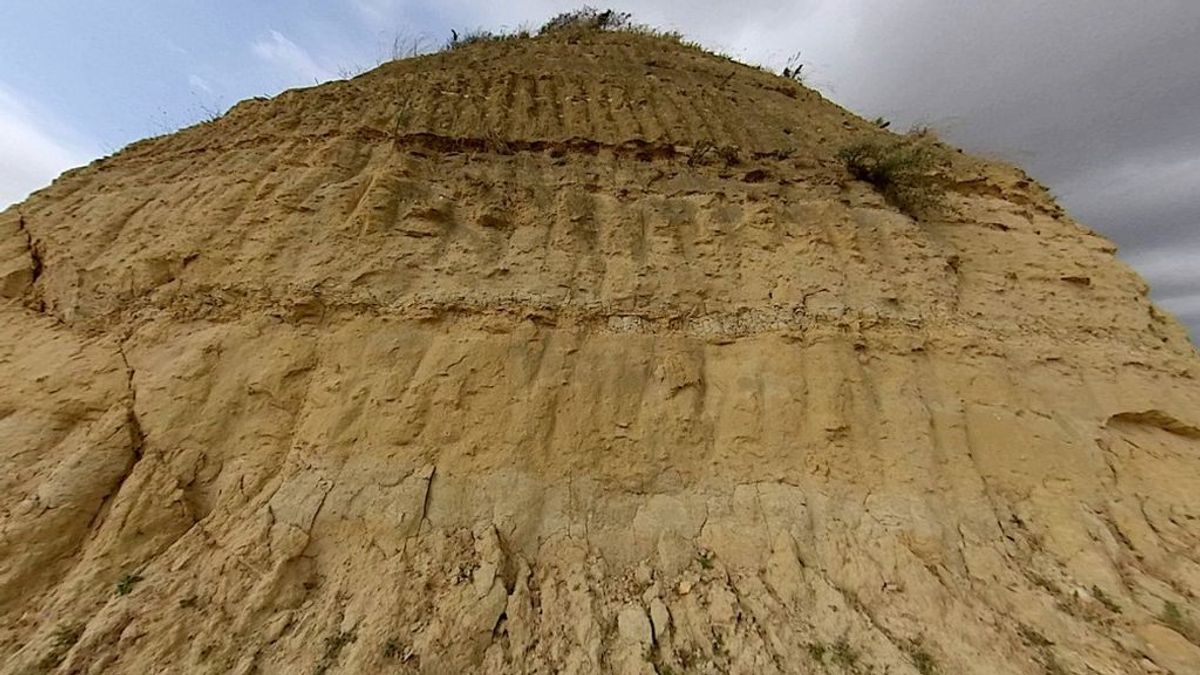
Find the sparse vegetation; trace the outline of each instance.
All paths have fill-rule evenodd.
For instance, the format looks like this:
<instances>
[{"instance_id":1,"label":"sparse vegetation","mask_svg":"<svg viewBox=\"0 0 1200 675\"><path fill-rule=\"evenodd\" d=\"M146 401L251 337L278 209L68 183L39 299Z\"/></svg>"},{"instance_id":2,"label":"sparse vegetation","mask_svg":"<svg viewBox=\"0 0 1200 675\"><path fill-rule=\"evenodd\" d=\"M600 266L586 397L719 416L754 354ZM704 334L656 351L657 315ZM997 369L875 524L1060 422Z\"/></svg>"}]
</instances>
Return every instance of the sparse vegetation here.
<instances>
[{"instance_id":1,"label":"sparse vegetation","mask_svg":"<svg viewBox=\"0 0 1200 675\"><path fill-rule=\"evenodd\" d=\"M1043 665L1046 675L1068 675L1067 671L1059 664L1054 655L1049 649L1044 651L1043 659Z\"/></svg>"},{"instance_id":2,"label":"sparse vegetation","mask_svg":"<svg viewBox=\"0 0 1200 675\"><path fill-rule=\"evenodd\" d=\"M1091 594L1094 599L1105 607L1109 611L1118 614L1122 612L1122 608L1103 591L1104 590L1095 585L1091 586Z\"/></svg>"},{"instance_id":3,"label":"sparse vegetation","mask_svg":"<svg viewBox=\"0 0 1200 675\"><path fill-rule=\"evenodd\" d=\"M74 646L82 635L84 630L84 626L80 624L70 624L68 625L59 625L52 634L53 646L60 649L68 649Z\"/></svg>"},{"instance_id":4,"label":"sparse vegetation","mask_svg":"<svg viewBox=\"0 0 1200 675\"><path fill-rule=\"evenodd\" d=\"M329 671L337 662L342 649L347 645L356 641L357 635L351 631L339 631L338 633L326 637L324 641L325 649L324 653L315 670L315 675L323 675Z\"/></svg>"},{"instance_id":5,"label":"sparse vegetation","mask_svg":"<svg viewBox=\"0 0 1200 675\"><path fill-rule=\"evenodd\" d=\"M713 634L713 654L719 656L728 656L728 651L723 638L721 634Z\"/></svg>"},{"instance_id":6,"label":"sparse vegetation","mask_svg":"<svg viewBox=\"0 0 1200 675\"><path fill-rule=\"evenodd\" d=\"M636 27L632 22L632 15L627 12L618 12L611 9L601 10L589 6L585 6L579 9L561 13L548 20L539 30L539 36L560 31L611 31L628 30Z\"/></svg>"},{"instance_id":7,"label":"sparse vegetation","mask_svg":"<svg viewBox=\"0 0 1200 675\"><path fill-rule=\"evenodd\" d=\"M741 161L740 149L736 146L728 145L718 145L708 140L701 140L687 154L687 166L694 166L706 163L710 157L716 158L728 167L738 165Z\"/></svg>"},{"instance_id":8,"label":"sparse vegetation","mask_svg":"<svg viewBox=\"0 0 1200 675\"><path fill-rule=\"evenodd\" d=\"M1038 650L1042 657L1041 661L1046 675L1066 675L1066 672L1057 661L1052 650L1054 643L1035 629L1021 623L1018 627L1018 633L1025 644Z\"/></svg>"},{"instance_id":9,"label":"sparse vegetation","mask_svg":"<svg viewBox=\"0 0 1200 675\"><path fill-rule=\"evenodd\" d=\"M60 624L53 632L51 638L51 649L40 662L40 666L47 670L57 667L82 636L85 626L78 624Z\"/></svg>"},{"instance_id":10,"label":"sparse vegetation","mask_svg":"<svg viewBox=\"0 0 1200 675\"><path fill-rule=\"evenodd\" d=\"M650 656L650 661L657 675L675 675L676 671L671 665L663 661L663 656L660 650L660 646L656 643Z\"/></svg>"},{"instance_id":11,"label":"sparse vegetation","mask_svg":"<svg viewBox=\"0 0 1200 675\"><path fill-rule=\"evenodd\" d=\"M1055 583L1046 577L1034 572L1028 572L1027 576L1035 585L1041 588L1050 594L1056 597L1061 596L1061 591Z\"/></svg>"},{"instance_id":12,"label":"sparse vegetation","mask_svg":"<svg viewBox=\"0 0 1200 675\"><path fill-rule=\"evenodd\" d=\"M529 37L529 33L523 30L513 33L498 33L481 29L460 33L456 30L451 30L451 37L445 46L445 50L453 50L477 44Z\"/></svg>"},{"instance_id":13,"label":"sparse vegetation","mask_svg":"<svg viewBox=\"0 0 1200 675\"><path fill-rule=\"evenodd\" d=\"M858 652L851 646L846 638L842 637L833 645L830 651L832 662L841 666L847 669L852 669L856 667L859 657Z\"/></svg>"},{"instance_id":14,"label":"sparse vegetation","mask_svg":"<svg viewBox=\"0 0 1200 675\"><path fill-rule=\"evenodd\" d=\"M201 114L201 124L206 124L214 122L224 116L225 112L221 110L220 105L212 105L200 102L199 107Z\"/></svg>"},{"instance_id":15,"label":"sparse vegetation","mask_svg":"<svg viewBox=\"0 0 1200 675\"><path fill-rule=\"evenodd\" d=\"M694 146L688 156L687 164L691 167L702 162L707 155L716 148L710 141L701 141Z\"/></svg>"},{"instance_id":16,"label":"sparse vegetation","mask_svg":"<svg viewBox=\"0 0 1200 675\"><path fill-rule=\"evenodd\" d=\"M500 132L492 128L488 128L483 134L483 148L485 152L500 154L509 154L511 151L510 145L503 137Z\"/></svg>"},{"instance_id":17,"label":"sparse vegetation","mask_svg":"<svg viewBox=\"0 0 1200 675\"><path fill-rule=\"evenodd\" d=\"M694 47L699 45L685 41L680 33L673 31L666 31L647 25L634 22L631 14L627 12L620 12L610 9L600 10L590 6L585 6L579 9L558 14L545 23L538 31L538 35L565 35L570 37L589 32L621 32L652 36L671 40Z\"/></svg>"},{"instance_id":18,"label":"sparse vegetation","mask_svg":"<svg viewBox=\"0 0 1200 675\"><path fill-rule=\"evenodd\" d=\"M355 633L347 631L340 631L334 635L326 637L325 642L326 651L325 654L328 657L336 657L345 645L355 642L357 637Z\"/></svg>"},{"instance_id":19,"label":"sparse vegetation","mask_svg":"<svg viewBox=\"0 0 1200 675\"><path fill-rule=\"evenodd\" d=\"M1171 628L1182 627L1186 620L1178 606L1173 602L1167 601L1164 606L1163 610L1160 615L1160 620L1166 625Z\"/></svg>"},{"instance_id":20,"label":"sparse vegetation","mask_svg":"<svg viewBox=\"0 0 1200 675\"><path fill-rule=\"evenodd\" d=\"M941 204L946 182L940 171L943 167L944 159L937 146L923 137L911 134L888 141L874 140L857 143L842 149L838 155L855 178L871 184L892 204L907 214L915 217Z\"/></svg>"},{"instance_id":21,"label":"sparse vegetation","mask_svg":"<svg viewBox=\"0 0 1200 675\"><path fill-rule=\"evenodd\" d=\"M437 46L431 43L425 35L418 35L414 36L401 32L395 32L389 42L381 43L377 49L377 55L373 62L365 64L358 63L339 67L337 73L339 79L347 80L358 76L375 67L391 62L411 58L437 50Z\"/></svg>"},{"instance_id":22,"label":"sparse vegetation","mask_svg":"<svg viewBox=\"0 0 1200 675\"><path fill-rule=\"evenodd\" d=\"M937 667L936 662L932 655L924 649L923 645L919 642L914 642L907 645L905 649L917 672L923 675L935 675L940 672Z\"/></svg>"},{"instance_id":23,"label":"sparse vegetation","mask_svg":"<svg viewBox=\"0 0 1200 675\"><path fill-rule=\"evenodd\" d=\"M399 658L403 655L404 651L403 645L395 638L390 638L384 643L383 654L384 658L391 659Z\"/></svg>"},{"instance_id":24,"label":"sparse vegetation","mask_svg":"<svg viewBox=\"0 0 1200 675\"><path fill-rule=\"evenodd\" d=\"M118 580L115 586L115 591L118 596L124 596L129 594L137 583L144 580L142 576L135 574L129 574L127 573Z\"/></svg>"},{"instance_id":25,"label":"sparse vegetation","mask_svg":"<svg viewBox=\"0 0 1200 675\"><path fill-rule=\"evenodd\" d=\"M1027 644L1031 646L1042 648L1051 646L1053 642L1046 638L1038 631L1026 625L1019 625L1018 632L1023 641Z\"/></svg>"},{"instance_id":26,"label":"sparse vegetation","mask_svg":"<svg viewBox=\"0 0 1200 675\"><path fill-rule=\"evenodd\" d=\"M819 663L823 663L826 651L825 645L819 642L814 642L806 645L806 648L810 657L815 661Z\"/></svg>"},{"instance_id":27,"label":"sparse vegetation","mask_svg":"<svg viewBox=\"0 0 1200 675\"><path fill-rule=\"evenodd\" d=\"M380 63L387 61L394 61L414 57L426 51L425 40L424 36L418 36L409 38L398 33L393 36L388 55L380 59Z\"/></svg>"},{"instance_id":28,"label":"sparse vegetation","mask_svg":"<svg viewBox=\"0 0 1200 675\"><path fill-rule=\"evenodd\" d=\"M737 146L723 145L716 148L717 156L728 166L733 166L741 163L740 151Z\"/></svg>"},{"instance_id":29,"label":"sparse vegetation","mask_svg":"<svg viewBox=\"0 0 1200 675\"><path fill-rule=\"evenodd\" d=\"M802 72L804 65L801 61L801 53L796 51L788 60L785 66L780 73L782 77L798 82L802 82L803 78Z\"/></svg>"},{"instance_id":30,"label":"sparse vegetation","mask_svg":"<svg viewBox=\"0 0 1200 675\"><path fill-rule=\"evenodd\" d=\"M536 36L564 36L570 39L585 33L602 32L621 32L652 36L672 40L688 46L700 47L694 43L685 41L679 32L665 31L646 25L633 22L631 14L610 9L602 10L589 6L578 9L561 13L551 18L536 31ZM480 29L464 32L452 30L450 39L444 46L444 50L453 50L477 44L533 37L535 34L525 27L511 32L496 32Z\"/></svg>"},{"instance_id":31,"label":"sparse vegetation","mask_svg":"<svg viewBox=\"0 0 1200 675\"><path fill-rule=\"evenodd\" d=\"M1164 604L1164 608L1159 617L1160 621L1165 625L1194 643L1200 645L1200 629L1188 614L1173 602L1169 601Z\"/></svg>"}]
</instances>

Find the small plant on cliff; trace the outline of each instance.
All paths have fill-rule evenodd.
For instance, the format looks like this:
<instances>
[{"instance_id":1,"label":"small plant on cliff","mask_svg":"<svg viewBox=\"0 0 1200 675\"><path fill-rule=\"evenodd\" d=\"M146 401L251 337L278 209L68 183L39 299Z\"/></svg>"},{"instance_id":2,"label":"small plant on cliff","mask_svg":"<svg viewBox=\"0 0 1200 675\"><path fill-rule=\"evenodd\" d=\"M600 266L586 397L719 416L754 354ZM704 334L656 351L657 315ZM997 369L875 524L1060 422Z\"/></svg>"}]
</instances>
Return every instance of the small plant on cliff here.
<instances>
[{"instance_id":1,"label":"small plant on cliff","mask_svg":"<svg viewBox=\"0 0 1200 675\"><path fill-rule=\"evenodd\" d=\"M1102 589L1095 585L1091 586L1091 593L1092 597L1109 611L1118 614L1122 612L1121 607L1105 593Z\"/></svg>"},{"instance_id":2,"label":"small plant on cliff","mask_svg":"<svg viewBox=\"0 0 1200 675\"><path fill-rule=\"evenodd\" d=\"M857 143L844 148L837 154L853 177L871 184L892 204L907 214L914 217L941 204L946 182L940 172L944 163L943 154L932 142L920 136L910 135L886 141L874 140Z\"/></svg>"},{"instance_id":3,"label":"small plant on cliff","mask_svg":"<svg viewBox=\"0 0 1200 675\"><path fill-rule=\"evenodd\" d=\"M129 574L127 573L118 580L115 587L115 591L118 596L124 596L129 594L137 583L144 580L142 576L135 574Z\"/></svg>"},{"instance_id":4,"label":"small plant on cliff","mask_svg":"<svg viewBox=\"0 0 1200 675\"><path fill-rule=\"evenodd\" d=\"M383 650L383 657L389 659L397 659L404 655L404 648L401 642L395 638L389 638L385 643Z\"/></svg>"},{"instance_id":5,"label":"small plant on cliff","mask_svg":"<svg viewBox=\"0 0 1200 675\"><path fill-rule=\"evenodd\" d=\"M737 146L729 145L718 145L709 140L701 140L694 146L687 155L687 166L693 166L708 163L710 157L720 160L727 168L741 163L740 150Z\"/></svg>"},{"instance_id":6,"label":"small plant on cliff","mask_svg":"<svg viewBox=\"0 0 1200 675\"><path fill-rule=\"evenodd\" d=\"M84 626L77 624L69 625L58 625L52 634L52 644L56 649L67 650L74 646L83 634Z\"/></svg>"},{"instance_id":7,"label":"small plant on cliff","mask_svg":"<svg viewBox=\"0 0 1200 675\"><path fill-rule=\"evenodd\" d=\"M849 643L844 636L832 645L831 654L832 661L846 669L853 669L857 664L859 656L857 651Z\"/></svg>"},{"instance_id":8,"label":"small plant on cliff","mask_svg":"<svg viewBox=\"0 0 1200 675\"><path fill-rule=\"evenodd\" d=\"M654 671L658 675L676 675L676 670L669 664L663 661L663 655L660 649L660 645L656 643L653 647L650 656L650 662L653 667Z\"/></svg>"},{"instance_id":9,"label":"small plant on cliff","mask_svg":"<svg viewBox=\"0 0 1200 675\"><path fill-rule=\"evenodd\" d=\"M1023 641L1030 646L1041 648L1052 646L1054 643L1035 629L1021 623L1017 630Z\"/></svg>"},{"instance_id":10,"label":"small plant on cliff","mask_svg":"<svg viewBox=\"0 0 1200 675\"><path fill-rule=\"evenodd\" d=\"M341 631L326 637L324 641L325 650L315 670L315 675L324 675L336 665L342 650L348 644L354 643L357 639L357 633L350 631Z\"/></svg>"},{"instance_id":11,"label":"small plant on cliff","mask_svg":"<svg viewBox=\"0 0 1200 675\"><path fill-rule=\"evenodd\" d=\"M1046 650L1043 655L1043 665L1046 675L1068 675L1067 671L1062 666L1051 651Z\"/></svg>"},{"instance_id":12,"label":"small plant on cliff","mask_svg":"<svg viewBox=\"0 0 1200 675\"><path fill-rule=\"evenodd\" d=\"M1195 644L1200 644L1200 627L1182 610L1173 602L1167 601L1159 618L1162 623Z\"/></svg>"},{"instance_id":13,"label":"small plant on cliff","mask_svg":"<svg viewBox=\"0 0 1200 675\"><path fill-rule=\"evenodd\" d=\"M919 642L914 642L905 646L905 650L913 664L914 668L922 675L936 675L939 671L932 655L924 649L923 645Z\"/></svg>"},{"instance_id":14,"label":"small plant on cliff","mask_svg":"<svg viewBox=\"0 0 1200 675\"><path fill-rule=\"evenodd\" d=\"M803 82L803 75L802 73L804 65L801 61L801 53L796 51L788 60L785 66L781 72L782 77L798 82Z\"/></svg>"},{"instance_id":15,"label":"small plant on cliff","mask_svg":"<svg viewBox=\"0 0 1200 675\"><path fill-rule=\"evenodd\" d=\"M84 626L76 624L65 625L59 624L51 635L51 649L42 660L40 664L44 669L51 670L59 665L74 645L78 642L84 631Z\"/></svg>"}]
</instances>

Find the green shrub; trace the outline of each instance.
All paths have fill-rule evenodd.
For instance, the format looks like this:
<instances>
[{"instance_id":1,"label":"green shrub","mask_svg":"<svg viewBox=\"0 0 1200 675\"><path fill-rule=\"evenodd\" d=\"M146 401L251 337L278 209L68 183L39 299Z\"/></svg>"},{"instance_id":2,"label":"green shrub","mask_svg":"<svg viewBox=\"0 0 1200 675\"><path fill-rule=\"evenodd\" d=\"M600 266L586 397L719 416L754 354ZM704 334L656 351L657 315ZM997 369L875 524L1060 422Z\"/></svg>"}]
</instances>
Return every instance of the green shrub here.
<instances>
[{"instance_id":1,"label":"green shrub","mask_svg":"<svg viewBox=\"0 0 1200 675\"><path fill-rule=\"evenodd\" d=\"M115 587L115 591L118 596L123 596L127 595L132 591L135 584L143 580L142 576L135 574L125 574L118 581Z\"/></svg>"},{"instance_id":2,"label":"green shrub","mask_svg":"<svg viewBox=\"0 0 1200 675\"><path fill-rule=\"evenodd\" d=\"M1173 602L1167 601L1164 606L1163 610L1159 617L1160 621L1165 625L1194 643L1200 645L1200 629L1187 613L1182 610Z\"/></svg>"},{"instance_id":3,"label":"green shrub","mask_svg":"<svg viewBox=\"0 0 1200 675\"><path fill-rule=\"evenodd\" d=\"M924 138L906 136L887 141L874 140L857 143L843 148L838 154L851 175L874 186L886 200L907 214L915 217L941 204L945 189L945 178L940 172L945 162L943 152Z\"/></svg>"}]
</instances>

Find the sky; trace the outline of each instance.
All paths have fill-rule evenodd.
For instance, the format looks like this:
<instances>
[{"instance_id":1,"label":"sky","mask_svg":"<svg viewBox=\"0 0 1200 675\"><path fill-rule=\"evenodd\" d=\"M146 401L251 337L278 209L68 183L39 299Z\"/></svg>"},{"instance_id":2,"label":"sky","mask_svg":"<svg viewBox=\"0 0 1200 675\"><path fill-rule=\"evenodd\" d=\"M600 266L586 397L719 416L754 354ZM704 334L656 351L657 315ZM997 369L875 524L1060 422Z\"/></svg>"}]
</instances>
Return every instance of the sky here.
<instances>
[{"instance_id":1,"label":"sky","mask_svg":"<svg viewBox=\"0 0 1200 675\"><path fill-rule=\"evenodd\" d=\"M866 117L886 116L896 129L924 123L971 152L1017 163L1047 185L1074 217L1117 242L1121 256L1150 282L1155 299L1200 334L1200 9L1199 0L761 0L615 1L595 4L633 12L638 21L681 32L709 48L746 62L779 69L799 52L807 82L834 101ZM445 42L451 29L536 27L548 17L583 3L546 0L119 0L0 0L0 208L19 201L66 169L112 153L134 140L175 130L223 112L239 100L356 74L401 52L429 50Z\"/></svg>"}]
</instances>

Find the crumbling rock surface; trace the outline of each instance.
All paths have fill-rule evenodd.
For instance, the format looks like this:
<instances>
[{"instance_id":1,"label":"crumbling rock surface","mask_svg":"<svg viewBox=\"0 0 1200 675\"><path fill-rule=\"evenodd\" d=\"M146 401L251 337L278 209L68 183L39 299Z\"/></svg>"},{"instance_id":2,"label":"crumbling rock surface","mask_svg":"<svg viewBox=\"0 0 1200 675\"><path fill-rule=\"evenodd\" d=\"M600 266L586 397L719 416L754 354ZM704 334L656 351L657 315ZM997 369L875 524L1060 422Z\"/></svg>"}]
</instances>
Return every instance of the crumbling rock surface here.
<instances>
[{"instance_id":1,"label":"crumbling rock surface","mask_svg":"<svg viewBox=\"0 0 1200 675\"><path fill-rule=\"evenodd\" d=\"M885 134L793 82L649 36L603 34L509 41L392 63L354 79L240 104L222 119L145 142L68 174L0 217L0 673L510 672L515 673L1200 673L1200 360L1179 324L1150 305L1144 282L1114 258L1113 245L1073 221L1021 172L956 154L945 207L916 221L846 174L835 154L845 143Z\"/></svg>"}]
</instances>

